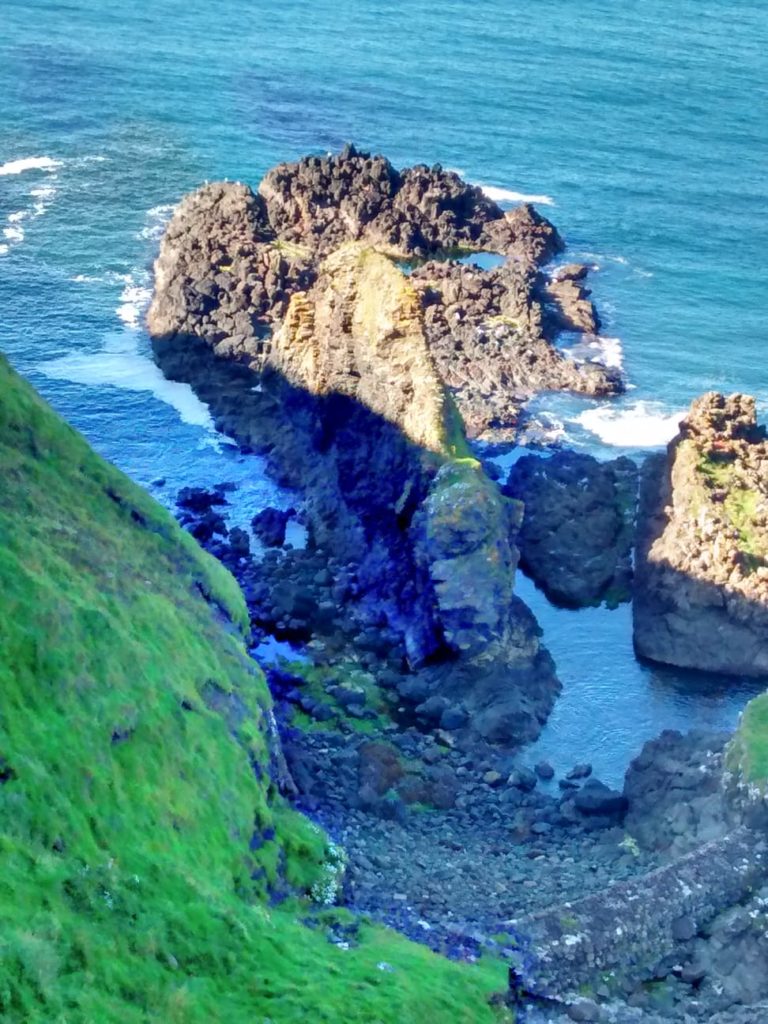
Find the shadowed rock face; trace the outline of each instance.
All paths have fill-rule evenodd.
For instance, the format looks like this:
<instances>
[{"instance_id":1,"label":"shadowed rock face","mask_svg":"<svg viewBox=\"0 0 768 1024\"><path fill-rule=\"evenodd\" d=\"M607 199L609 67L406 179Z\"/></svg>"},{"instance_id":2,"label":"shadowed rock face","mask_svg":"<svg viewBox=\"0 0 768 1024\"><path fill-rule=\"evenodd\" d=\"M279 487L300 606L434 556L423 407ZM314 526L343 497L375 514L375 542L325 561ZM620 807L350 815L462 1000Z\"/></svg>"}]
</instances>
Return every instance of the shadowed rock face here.
<instances>
[{"instance_id":1,"label":"shadowed rock face","mask_svg":"<svg viewBox=\"0 0 768 1024\"><path fill-rule=\"evenodd\" d=\"M629 598L631 563L637 483L637 468L629 458L622 458L602 463L587 455L564 451L547 458L530 455L519 459L511 470L503 492L525 503L525 513L516 541L520 549L522 566L555 602L571 606L581 606L607 599L611 604Z\"/></svg>"},{"instance_id":2,"label":"shadowed rock face","mask_svg":"<svg viewBox=\"0 0 768 1024\"><path fill-rule=\"evenodd\" d=\"M754 400L747 396L710 393L695 401L666 455L648 461L643 475L637 553L634 623L635 644L640 654L661 662L711 671L763 677L768 674L768 448L763 429L757 426Z\"/></svg>"}]
</instances>

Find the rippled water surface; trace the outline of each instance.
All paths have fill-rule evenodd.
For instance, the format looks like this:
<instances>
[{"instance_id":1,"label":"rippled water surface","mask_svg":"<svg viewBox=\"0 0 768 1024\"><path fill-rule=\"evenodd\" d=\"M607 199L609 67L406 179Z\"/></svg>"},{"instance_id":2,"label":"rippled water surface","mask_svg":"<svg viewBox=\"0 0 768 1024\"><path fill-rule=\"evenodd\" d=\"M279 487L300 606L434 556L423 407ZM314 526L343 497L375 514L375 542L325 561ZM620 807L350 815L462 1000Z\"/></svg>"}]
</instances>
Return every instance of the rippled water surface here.
<instances>
[{"instance_id":1,"label":"rippled water surface","mask_svg":"<svg viewBox=\"0 0 768 1024\"><path fill-rule=\"evenodd\" d=\"M458 168L503 202L533 196L569 240L572 255L595 264L593 286L616 359L622 358L634 389L610 407L560 397L544 403L570 440L600 453L664 442L689 399L706 388L746 389L768 404L768 361L764 358L768 205L766 200L768 19L763 4L746 0L652 0L627 6L606 0L456 3L295 0L291 3L109 0L3 0L0 21L0 344L20 370L106 455L144 484L165 477L155 493L170 496L181 484L230 479L243 483L249 509L279 497L252 456L245 459L212 432L207 411L185 386L166 383L151 362L141 323L150 284L149 269L163 223L178 197L207 178L257 180L272 163L354 140L403 164L419 160ZM738 681L713 681L639 666L632 657L628 611L556 612L523 581L560 669L566 691L539 746L560 762L591 756L604 776L616 778L641 741L664 726L731 725L749 688Z\"/></svg>"}]
</instances>

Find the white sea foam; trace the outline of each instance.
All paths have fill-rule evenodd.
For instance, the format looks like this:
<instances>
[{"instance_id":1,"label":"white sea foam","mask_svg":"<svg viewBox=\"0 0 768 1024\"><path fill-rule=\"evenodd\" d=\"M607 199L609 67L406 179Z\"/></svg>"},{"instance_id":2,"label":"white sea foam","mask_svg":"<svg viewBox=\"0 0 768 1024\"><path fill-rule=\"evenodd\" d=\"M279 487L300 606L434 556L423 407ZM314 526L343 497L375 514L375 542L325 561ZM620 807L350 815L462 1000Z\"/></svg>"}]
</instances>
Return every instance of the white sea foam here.
<instances>
[{"instance_id":1,"label":"white sea foam","mask_svg":"<svg viewBox=\"0 0 768 1024\"><path fill-rule=\"evenodd\" d=\"M620 338L597 335L583 335L571 346L567 347L563 350L577 362L595 361L609 367L623 369L623 350Z\"/></svg>"},{"instance_id":2,"label":"white sea foam","mask_svg":"<svg viewBox=\"0 0 768 1024\"><path fill-rule=\"evenodd\" d=\"M35 200L31 212L33 217L39 217L43 215L50 205L56 194L56 188L52 185L47 185L30 190L29 195ZM51 177L55 180L55 175Z\"/></svg>"},{"instance_id":3,"label":"white sea foam","mask_svg":"<svg viewBox=\"0 0 768 1024\"><path fill-rule=\"evenodd\" d=\"M507 202L532 203L543 205L554 206L555 202L553 198L544 194L534 194L524 193L495 186L478 183L481 189L488 198L496 202Z\"/></svg>"},{"instance_id":4,"label":"white sea foam","mask_svg":"<svg viewBox=\"0 0 768 1024\"><path fill-rule=\"evenodd\" d=\"M0 176L13 175L19 174L29 170L34 170L53 171L57 169L61 166L61 162L50 157L28 157L6 162L0 166Z\"/></svg>"},{"instance_id":5,"label":"white sea foam","mask_svg":"<svg viewBox=\"0 0 768 1024\"><path fill-rule=\"evenodd\" d=\"M120 302L116 309L117 316L127 327L136 330L140 327L143 314L151 299L151 290L147 285L136 282L131 274L126 281L120 296Z\"/></svg>"},{"instance_id":6,"label":"white sea foam","mask_svg":"<svg viewBox=\"0 0 768 1024\"><path fill-rule=\"evenodd\" d=\"M22 222L40 217L45 213L56 194L56 187L51 183L31 189L27 195L34 200L31 206L10 213L7 218L7 225L2 231L7 244L0 245L0 255L7 255L11 247L24 241L26 231L21 226ZM18 174L25 170L36 169L48 172L49 182L57 180L57 175L52 172L61 165L61 161L56 161L51 158L28 158L3 164L0 168L0 175Z\"/></svg>"},{"instance_id":7,"label":"white sea foam","mask_svg":"<svg viewBox=\"0 0 768 1024\"><path fill-rule=\"evenodd\" d=\"M657 404L643 401L639 401L630 406L616 407L602 406L585 411L575 418L576 422L595 435L604 443L612 446L645 448L665 446L677 433L680 421L685 415L685 411L666 412Z\"/></svg>"},{"instance_id":8,"label":"white sea foam","mask_svg":"<svg viewBox=\"0 0 768 1024\"><path fill-rule=\"evenodd\" d=\"M164 204L151 208L146 215L146 226L142 228L138 234L139 238L147 240L156 241L160 239L171 216L175 208L175 204Z\"/></svg>"},{"instance_id":9,"label":"white sea foam","mask_svg":"<svg viewBox=\"0 0 768 1024\"><path fill-rule=\"evenodd\" d=\"M634 274L640 277L646 278L650 278L654 276L653 272L646 270L635 265L626 257L622 255L608 254L601 254L589 251L573 253L574 258L583 261L589 260L594 262L593 270L600 270L601 264L610 263L628 268Z\"/></svg>"},{"instance_id":10,"label":"white sea foam","mask_svg":"<svg viewBox=\"0 0 768 1024\"><path fill-rule=\"evenodd\" d=\"M121 273L108 271L103 274L97 275L79 274L69 279L75 283L92 284L101 284L105 283L110 284L126 283L133 282L133 276L128 273Z\"/></svg>"},{"instance_id":11,"label":"white sea foam","mask_svg":"<svg viewBox=\"0 0 768 1024\"><path fill-rule=\"evenodd\" d=\"M109 386L131 391L150 392L159 400L173 407L185 423L213 430L213 421L208 407L199 400L189 385L167 380L153 361L140 351L140 337L133 329L111 333L105 336L102 350L95 352L76 352L39 364L37 368L48 377L94 387Z\"/></svg>"}]
</instances>

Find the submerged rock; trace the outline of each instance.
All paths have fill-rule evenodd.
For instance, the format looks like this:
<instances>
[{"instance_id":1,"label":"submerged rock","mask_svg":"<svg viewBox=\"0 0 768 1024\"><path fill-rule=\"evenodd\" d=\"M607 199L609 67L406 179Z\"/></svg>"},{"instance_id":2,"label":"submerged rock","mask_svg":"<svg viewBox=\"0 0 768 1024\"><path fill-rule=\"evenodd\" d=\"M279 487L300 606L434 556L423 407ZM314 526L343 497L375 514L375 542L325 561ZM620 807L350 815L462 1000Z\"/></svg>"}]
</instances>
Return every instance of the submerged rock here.
<instances>
[{"instance_id":1,"label":"submerged rock","mask_svg":"<svg viewBox=\"0 0 768 1024\"><path fill-rule=\"evenodd\" d=\"M504 491L524 503L525 511L516 540L520 550L522 566L555 602L570 606L582 606L604 600L612 604L628 599L632 570L631 563L638 470L630 459L624 457L604 463L582 453L560 451L548 458L532 455L523 456L512 467Z\"/></svg>"},{"instance_id":2,"label":"submerged rock","mask_svg":"<svg viewBox=\"0 0 768 1024\"><path fill-rule=\"evenodd\" d=\"M638 653L657 661L709 671L761 677L768 675L768 445L763 428L757 426L754 399L747 396L709 393L695 401L676 438L670 443L666 456L649 459L643 473L637 547L634 616L634 638Z\"/></svg>"}]
</instances>

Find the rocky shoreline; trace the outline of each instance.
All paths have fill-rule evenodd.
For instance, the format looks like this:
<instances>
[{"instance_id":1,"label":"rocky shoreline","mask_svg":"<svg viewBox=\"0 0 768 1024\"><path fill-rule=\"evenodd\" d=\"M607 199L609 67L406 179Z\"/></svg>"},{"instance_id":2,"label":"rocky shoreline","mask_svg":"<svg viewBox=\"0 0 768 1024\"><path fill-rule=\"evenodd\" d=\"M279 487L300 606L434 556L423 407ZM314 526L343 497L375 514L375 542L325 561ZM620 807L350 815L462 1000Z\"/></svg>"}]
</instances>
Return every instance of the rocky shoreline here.
<instances>
[{"instance_id":1,"label":"rocky shoreline","mask_svg":"<svg viewBox=\"0 0 768 1024\"><path fill-rule=\"evenodd\" d=\"M696 403L665 458L650 459L640 471L628 458L603 463L567 450L521 457L502 486L471 444L514 439L523 403L542 389L610 396L625 386L613 368L570 360L556 346L560 330L596 335L600 325L580 265L545 266L564 246L554 226L525 204L506 213L454 173L422 166L396 171L388 161L347 148L336 157L309 158L271 170L255 193L245 185L208 184L181 202L162 241L149 320L157 362L169 377L190 382L226 432L264 456L277 481L299 489L298 511L259 510L249 532L226 525L227 487L181 494L180 521L235 574L247 599L257 656L267 669L285 756L282 789L348 852L345 903L452 957L501 956L510 963L510 1000L527 1004L531 1020L739 1022L738 1005L768 999L768 956L760 923L768 904L763 791L755 782L753 750L724 736L666 734L644 748L628 772L622 793L603 785L584 764L552 784L552 767L522 768L516 755L542 729L560 687L534 617L513 591L518 562L554 602L573 607L633 599L636 648L644 657L706 669L764 675L764 438L747 398L708 395ZM285 544L286 521L300 515L308 532L306 549ZM277 662L263 654L264 640L293 643L295 651ZM477 253L496 253L503 261L488 270L471 263ZM729 968L729 943L750 970Z\"/></svg>"}]
</instances>

